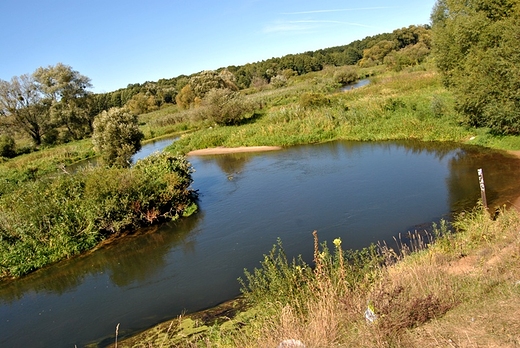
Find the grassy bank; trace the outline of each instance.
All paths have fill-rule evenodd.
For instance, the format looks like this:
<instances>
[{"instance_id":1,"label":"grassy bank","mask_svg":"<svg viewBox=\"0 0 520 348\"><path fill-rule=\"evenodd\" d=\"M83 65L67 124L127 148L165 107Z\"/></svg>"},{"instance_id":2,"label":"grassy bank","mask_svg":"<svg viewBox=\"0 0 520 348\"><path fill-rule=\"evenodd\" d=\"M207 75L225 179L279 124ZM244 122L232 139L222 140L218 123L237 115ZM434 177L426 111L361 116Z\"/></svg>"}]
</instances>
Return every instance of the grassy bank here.
<instances>
[{"instance_id":1,"label":"grassy bank","mask_svg":"<svg viewBox=\"0 0 520 348\"><path fill-rule=\"evenodd\" d=\"M313 269L301 261L290 261L285 258L281 244L263 259L262 267L246 275L243 285L247 310L235 315L232 310L222 311L220 315L209 320L203 316L181 318L164 324L126 341L119 342L118 347L276 347L280 342L290 339L301 341L308 347L439 347L520 346L520 312L517 307L520 300L520 217L516 211L504 211L494 220L479 208L472 212L459 216L452 228L442 224L435 229L436 243L428 244L428 237L415 235L410 246L393 250L384 245L356 252L343 250L339 239L328 245L316 242ZM375 315L373 321L367 320L366 312L369 307Z\"/></svg>"},{"instance_id":2,"label":"grassy bank","mask_svg":"<svg viewBox=\"0 0 520 348\"><path fill-rule=\"evenodd\" d=\"M3 188L10 187L0 195L0 277L20 276L47 265L91 249L103 240L136 228L167 219L175 218L193 209L195 196L194 192L190 189L192 168L185 158L165 154L152 156L140 161L130 169L125 169L98 167L88 167L73 174L63 174L52 177L46 176L13 185L6 184Z\"/></svg>"},{"instance_id":3,"label":"grassy bank","mask_svg":"<svg viewBox=\"0 0 520 348\"><path fill-rule=\"evenodd\" d=\"M451 141L472 144L499 149L514 150L520 149L520 141L518 137L498 137L490 134L489 130L470 128L462 124L460 116L454 111L452 95L442 86L439 75L425 65L420 69L411 70L398 73L383 73L370 77L371 83L367 86L345 92L339 92L331 79L323 71L321 78L309 79L299 82L298 88L291 86L275 90L262 91L249 96L257 103L264 106L240 125L223 127L210 124L200 125L200 129L186 134L167 150L174 152L186 153L192 150L222 146L230 147L264 145L271 146L287 146L330 141L340 139L366 141L413 139L425 141ZM309 96L322 101L310 105L306 100ZM178 114L179 120L184 118Z\"/></svg>"}]
</instances>

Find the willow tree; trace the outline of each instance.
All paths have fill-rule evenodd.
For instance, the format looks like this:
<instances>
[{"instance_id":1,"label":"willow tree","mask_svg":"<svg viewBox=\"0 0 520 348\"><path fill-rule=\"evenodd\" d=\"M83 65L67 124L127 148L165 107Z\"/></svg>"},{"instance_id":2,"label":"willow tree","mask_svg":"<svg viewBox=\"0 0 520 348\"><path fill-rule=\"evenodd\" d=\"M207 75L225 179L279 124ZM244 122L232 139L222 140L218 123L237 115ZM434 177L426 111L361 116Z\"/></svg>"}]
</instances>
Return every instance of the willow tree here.
<instances>
[{"instance_id":1,"label":"willow tree","mask_svg":"<svg viewBox=\"0 0 520 348\"><path fill-rule=\"evenodd\" d=\"M520 134L520 0L438 0L432 12L433 45L436 63L443 77L444 84L453 91L456 98L456 107L464 115L469 126L488 127L494 132L500 134Z\"/></svg>"},{"instance_id":2,"label":"willow tree","mask_svg":"<svg viewBox=\"0 0 520 348\"><path fill-rule=\"evenodd\" d=\"M143 134L138 127L138 118L123 108L113 108L107 111L104 111L96 117L93 124L94 128L92 139L95 151L99 154L104 164L108 166L112 166L124 168L130 166L131 162L131 158L137 151L141 149L141 141L143 138Z\"/></svg>"}]
</instances>

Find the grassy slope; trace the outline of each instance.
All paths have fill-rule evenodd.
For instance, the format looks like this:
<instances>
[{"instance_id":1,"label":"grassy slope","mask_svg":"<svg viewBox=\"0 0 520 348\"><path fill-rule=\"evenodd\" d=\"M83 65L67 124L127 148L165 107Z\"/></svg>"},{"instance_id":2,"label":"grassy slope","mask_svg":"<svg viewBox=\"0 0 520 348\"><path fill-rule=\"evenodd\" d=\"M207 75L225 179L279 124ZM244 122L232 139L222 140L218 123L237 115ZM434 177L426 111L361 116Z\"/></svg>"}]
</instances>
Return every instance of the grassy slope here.
<instances>
[{"instance_id":1,"label":"grassy slope","mask_svg":"<svg viewBox=\"0 0 520 348\"><path fill-rule=\"evenodd\" d=\"M338 286L334 279L315 272L307 279L312 285L301 290L300 294L277 301L250 300L251 309L233 317L228 310L210 319L202 315L180 319L160 325L118 345L122 347L166 347L175 346L198 347L274 347L285 338L301 339L308 347L355 346L394 347L511 347L520 345L520 275L520 218L516 211L503 212L495 221L478 210L459 217L455 234L447 233L429 248L418 240L417 252L396 259L395 253L383 246L381 250L389 262L384 267L370 270L349 287ZM299 94L312 89L290 87L277 96L271 91L260 93L254 98L263 98L267 106L255 121L242 126L205 129L187 135L172 147L170 151L186 152L193 149L218 146L269 145L289 145L338 139L365 140L416 139L427 141L454 141L510 150L520 149L519 137L493 137L486 130L466 129L453 111L453 101L449 92L442 88L436 73L427 70L389 74L373 78L371 85L354 91L329 95L329 106L303 110L298 104ZM374 324L368 324L363 315L370 302L380 317ZM328 274L349 273L336 264ZM299 274L297 270L289 264L287 274ZM212 319L219 319L220 324L212 325ZM256 297L270 298L268 293ZM331 258L337 257L338 249Z\"/></svg>"}]
</instances>

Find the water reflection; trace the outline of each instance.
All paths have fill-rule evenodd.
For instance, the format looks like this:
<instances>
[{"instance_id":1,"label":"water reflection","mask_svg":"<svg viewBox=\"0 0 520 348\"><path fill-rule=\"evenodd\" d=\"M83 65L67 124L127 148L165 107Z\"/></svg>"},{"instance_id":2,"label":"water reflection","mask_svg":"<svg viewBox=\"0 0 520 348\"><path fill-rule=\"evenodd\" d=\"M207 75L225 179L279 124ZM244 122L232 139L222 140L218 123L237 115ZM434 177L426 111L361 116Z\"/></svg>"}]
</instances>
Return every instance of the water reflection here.
<instances>
[{"instance_id":1,"label":"water reflection","mask_svg":"<svg viewBox=\"0 0 520 348\"><path fill-rule=\"evenodd\" d=\"M514 156L488 149L483 149L476 147L466 147L449 160L450 171L450 176L447 181L450 194L449 196L451 211L456 212L473 204L480 198L480 191L477 172L479 168L483 169L486 187L486 194L489 207L493 209L504 205L509 206L520 196L519 189L518 175L520 171L520 161Z\"/></svg>"},{"instance_id":2,"label":"water reflection","mask_svg":"<svg viewBox=\"0 0 520 348\"><path fill-rule=\"evenodd\" d=\"M142 230L137 234L126 237L101 247L95 251L35 272L18 280L0 283L0 302L9 303L22 298L27 292L38 293L50 293L58 295L73 291L89 276L106 273L114 285L122 287L135 282L141 283L152 277L165 267L165 258L168 252L173 248L179 247L183 252L193 252L195 240L194 238L197 232L197 226L205 214L197 214L191 217L165 224L159 227L152 227Z\"/></svg>"}]
</instances>

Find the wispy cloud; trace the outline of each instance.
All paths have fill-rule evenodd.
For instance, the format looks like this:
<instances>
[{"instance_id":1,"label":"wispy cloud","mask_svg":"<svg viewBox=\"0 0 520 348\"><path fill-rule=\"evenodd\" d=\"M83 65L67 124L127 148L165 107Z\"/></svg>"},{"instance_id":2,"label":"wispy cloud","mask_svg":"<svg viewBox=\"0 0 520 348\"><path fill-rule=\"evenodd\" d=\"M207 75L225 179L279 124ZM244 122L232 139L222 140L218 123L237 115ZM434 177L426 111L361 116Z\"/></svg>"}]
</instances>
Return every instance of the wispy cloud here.
<instances>
[{"instance_id":1,"label":"wispy cloud","mask_svg":"<svg viewBox=\"0 0 520 348\"><path fill-rule=\"evenodd\" d=\"M320 27L324 26L328 24L343 25L365 27L372 27L370 26L358 23L340 21L330 20L296 20L294 21L279 21L264 27L263 32L266 33L294 32L302 32L316 29Z\"/></svg>"},{"instance_id":2,"label":"wispy cloud","mask_svg":"<svg viewBox=\"0 0 520 348\"><path fill-rule=\"evenodd\" d=\"M308 14L325 13L340 12L357 11L378 10L396 8L394 7L367 7L365 8L356 8L336 9L314 10L308 11L290 12L284 13L280 14L291 15Z\"/></svg>"}]
</instances>

